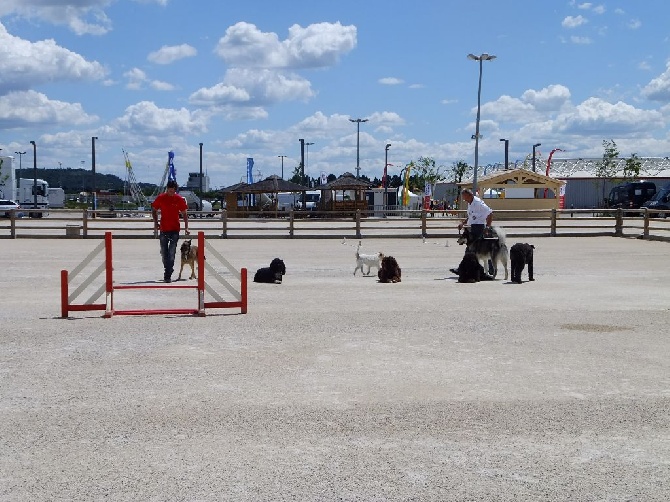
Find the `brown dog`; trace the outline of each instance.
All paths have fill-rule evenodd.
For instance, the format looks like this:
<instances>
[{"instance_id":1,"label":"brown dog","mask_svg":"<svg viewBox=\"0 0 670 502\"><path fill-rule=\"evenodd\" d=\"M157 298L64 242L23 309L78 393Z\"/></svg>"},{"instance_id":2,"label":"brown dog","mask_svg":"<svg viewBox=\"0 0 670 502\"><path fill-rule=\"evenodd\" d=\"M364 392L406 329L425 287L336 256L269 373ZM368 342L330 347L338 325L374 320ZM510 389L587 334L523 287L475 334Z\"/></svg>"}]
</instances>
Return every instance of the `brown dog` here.
<instances>
[{"instance_id":1,"label":"brown dog","mask_svg":"<svg viewBox=\"0 0 670 502\"><path fill-rule=\"evenodd\" d=\"M195 268L195 264L197 260L198 252L198 246L192 245L190 239L183 242L180 248L181 256L181 264L179 273L177 281L181 280L181 277L184 266L187 264L191 267L191 275L188 279L196 279Z\"/></svg>"}]
</instances>

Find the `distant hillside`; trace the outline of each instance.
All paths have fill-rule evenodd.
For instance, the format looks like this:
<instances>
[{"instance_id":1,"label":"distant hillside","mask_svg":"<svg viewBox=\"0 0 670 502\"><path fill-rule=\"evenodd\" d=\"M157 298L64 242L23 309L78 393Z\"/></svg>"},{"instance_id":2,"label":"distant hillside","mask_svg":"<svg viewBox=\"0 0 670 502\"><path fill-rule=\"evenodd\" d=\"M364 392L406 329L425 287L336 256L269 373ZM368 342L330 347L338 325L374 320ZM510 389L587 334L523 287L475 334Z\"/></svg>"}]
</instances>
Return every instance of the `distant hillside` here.
<instances>
[{"instance_id":1,"label":"distant hillside","mask_svg":"<svg viewBox=\"0 0 670 502\"><path fill-rule=\"evenodd\" d=\"M37 178L46 180L50 187L59 187L64 189L66 193L77 193L83 191L90 191L92 187L92 174L90 170L78 168L69 168L53 169L37 168ZM96 172L96 189L123 193L125 181L115 175ZM157 185L148 183L138 183L143 192L150 194L157 188ZM31 168L21 170L21 177L26 178L33 178L34 174L34 170ZM15 174L18 178L18 168ZM125 192L129 192L128 187Z\"/></svg>"}]
</instances>

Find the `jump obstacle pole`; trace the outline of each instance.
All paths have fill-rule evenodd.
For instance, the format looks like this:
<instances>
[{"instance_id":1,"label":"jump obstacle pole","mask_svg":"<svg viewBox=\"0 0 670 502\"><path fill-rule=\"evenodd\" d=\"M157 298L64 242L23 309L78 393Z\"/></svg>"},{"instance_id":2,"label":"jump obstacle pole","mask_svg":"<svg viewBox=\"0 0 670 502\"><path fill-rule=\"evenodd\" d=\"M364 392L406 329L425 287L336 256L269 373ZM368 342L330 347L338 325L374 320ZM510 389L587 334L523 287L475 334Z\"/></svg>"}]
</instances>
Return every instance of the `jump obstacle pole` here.
<instances>
[{"instance_id":1,"label":"jump obstacle pole","mask_svg":"<svg viewBox=\"0 0 670 502\"><path fill-rule=\"evenodd\" d=\"M205 260L206 243L203 231L199 231L198 238L197 268L198 272L196 285L160 284L113 284L112 233L106 231L104 240L71 272L61 269L61 318L68 318L70 312L104 310L103 318L110 318L115 315L149 315L190 314L200 316L206 316L206 309L225 308L240 308L240 313L247 314L247 268L242 268L238 271L217 251L213 247L206 248L209 259ZM118 310L114 309L114 293L118 290L139 290L143 289L191 289L197 292L197 308L146 309ZM104 262L96 268L70 294L69 289L72 282L104 249ZM220 275L210 263L213 257L228 269L239 281L239 291ZM225 301L205 280L205 270L234 296L235 301ZM83 303L77 304L73 301L92 284L91 283L104 272L105 278L101 287L94 291L90 298ZM205 301L206 292L217 301ZM96 303L104 293L105 303Z\"/></svg>"}]
</instances>

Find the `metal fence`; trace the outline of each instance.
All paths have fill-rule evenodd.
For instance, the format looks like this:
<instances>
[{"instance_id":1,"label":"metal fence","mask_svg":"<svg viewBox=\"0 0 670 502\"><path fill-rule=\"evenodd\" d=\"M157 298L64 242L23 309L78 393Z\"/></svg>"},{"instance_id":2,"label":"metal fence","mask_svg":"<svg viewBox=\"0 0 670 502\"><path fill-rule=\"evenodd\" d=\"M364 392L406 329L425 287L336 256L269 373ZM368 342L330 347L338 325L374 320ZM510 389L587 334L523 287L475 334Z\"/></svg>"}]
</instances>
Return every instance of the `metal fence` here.
<instances>
[{"instance_id":1,"label":"metal fence","mask_svg":"<svg viewBox=\"0 0 670 502\"><path fill-rule=\"evenodd\" d=\"M189 218L189 228L192 233L203 231L207 238L243 238L252 239L285 238L454 238L458 236L458 222L466 216L464 210L405 210L394 208L388 212L381 209L348 212L290 211L278 215L258 213L242 218L229 218L226 212L194 212ZM495 212L494 224L504 228L506 235L513 237L609 236L664 240L670 240L670 219L665 219L670 211L655 211L653 219L647 210L597 209L569 210L499 210ZM36 218L21 217L12 210L8 218L0 218L0 238L75 238L102 239L107 231L113 232L115 238L154 238L156 235L150 213L141 211L128 211L51 210Z\"/></svg>"}]
</instances>

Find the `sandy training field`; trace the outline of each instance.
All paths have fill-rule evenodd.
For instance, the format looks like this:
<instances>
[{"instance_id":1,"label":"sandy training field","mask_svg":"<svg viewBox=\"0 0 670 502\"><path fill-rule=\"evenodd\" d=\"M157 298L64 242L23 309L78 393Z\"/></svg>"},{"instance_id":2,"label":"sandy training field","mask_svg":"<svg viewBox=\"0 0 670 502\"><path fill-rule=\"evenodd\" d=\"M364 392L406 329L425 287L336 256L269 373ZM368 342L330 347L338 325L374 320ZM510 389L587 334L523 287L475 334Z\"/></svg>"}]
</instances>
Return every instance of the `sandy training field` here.
<instances>
[{"instance_id":1,"label":"sandy training field","mask_svg":"<svg viewBox=\"0 0 670 502\"><path fill-rule=\"evenodd\" d=\"M76 239L2 240L0 258L2 300L0 340L0 501L178 500L191 501L322 500L562 500L663 501L670 499L670 243L611 237L575 238L535 238L535 282L518 285L502 280L459 285L447 269L458 265L464 250L452 239L364 239L361 252L393 254L402 268L402 283L386 285L354 273L355 240L214 240L207 242L235 266L249 268L249 310L210 310L205 318L179 315L101 317L101 312L81 313L60 319L60 271L74 269L100 241ZM157 240L114 240L114 274L118 283L149 283L163 278ZM195 306L195 291L148 290L141 293L116 292L117 308L157 308L168 305ZM281 285L253 284L253 272L276 256L284 259L288 271Z\"/></svg>"}]
</instances>

